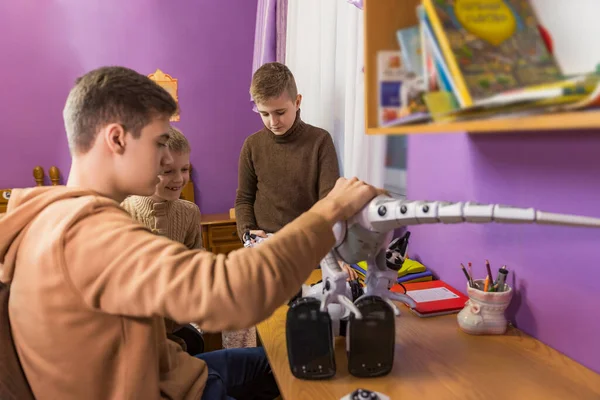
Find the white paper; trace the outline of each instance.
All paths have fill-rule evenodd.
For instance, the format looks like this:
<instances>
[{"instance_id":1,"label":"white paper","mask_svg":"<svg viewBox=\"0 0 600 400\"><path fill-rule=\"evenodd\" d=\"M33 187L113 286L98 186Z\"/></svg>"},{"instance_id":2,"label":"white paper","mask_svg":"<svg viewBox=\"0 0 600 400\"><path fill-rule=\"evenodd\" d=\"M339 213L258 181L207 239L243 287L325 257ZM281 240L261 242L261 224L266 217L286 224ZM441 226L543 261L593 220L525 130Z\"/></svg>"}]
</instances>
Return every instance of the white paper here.
<instances>
[{"instance_id":1,"label":"white paper","mask_svg":"<svg viewBox=\"0 0 600 400\"><path fill-rule=\"evenodd\" d=\"M421 303L435 301L451 299L460 297L451 291L444 287L434 288L417 290L407 291L407 295L414 299L417 303Z\"/></svg>"}]
</instances>

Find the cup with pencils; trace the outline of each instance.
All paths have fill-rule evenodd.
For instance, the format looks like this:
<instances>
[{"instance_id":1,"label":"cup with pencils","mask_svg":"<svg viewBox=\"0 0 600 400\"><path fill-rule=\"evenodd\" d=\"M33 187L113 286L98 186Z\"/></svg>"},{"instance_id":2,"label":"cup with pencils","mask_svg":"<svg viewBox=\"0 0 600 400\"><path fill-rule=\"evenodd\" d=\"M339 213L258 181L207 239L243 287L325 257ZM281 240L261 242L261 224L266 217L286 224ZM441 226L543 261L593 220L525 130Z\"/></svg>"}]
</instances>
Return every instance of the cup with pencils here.
<instances>
[{"instance_id":1,"label":"cup with pencils","mask_svg":"<svg viewBox=\"0 0 600 400\"><path fill-rule=\"evenodd\" d=\"M486 259L486 270L487 274L485 279L473 279L472 266L469 262L469 270L461 263L461 268L467 279L467 292L469 299L462 310L458 313L457 317L459 326L464 332L477 335L486 334L505 334L508 324L508 322L505 316L505 311L512 299L513 289L505 282L509 272L506 266L501 266L495 279L492 273L489 261Z\"/></svg>"}]
</instances>

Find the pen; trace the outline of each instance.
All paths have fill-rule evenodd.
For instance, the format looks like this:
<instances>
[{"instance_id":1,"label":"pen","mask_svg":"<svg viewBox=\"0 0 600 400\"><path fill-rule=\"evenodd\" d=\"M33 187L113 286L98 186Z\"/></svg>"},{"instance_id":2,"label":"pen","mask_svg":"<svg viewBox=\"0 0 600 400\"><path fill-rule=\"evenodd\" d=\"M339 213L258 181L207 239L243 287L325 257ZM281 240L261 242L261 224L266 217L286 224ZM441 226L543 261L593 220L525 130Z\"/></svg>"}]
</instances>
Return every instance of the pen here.
<instances>
[{"instance_id":1,"label":"pen","mask_svg":"<svg viewBox=\"0 0 600 400\"><path fill-rule=\"evenodd\" d=\"M471 282L472 281L473 275L472 267L472 263L470 262L468 262L468 271L471 278Z\"/></svg>"},{"instance_id":2,"label":"pen","mask_svg":"<svg viewBox=\"0 0 600 400\"><path fill-rule=\"evenodd\" d=\"M492 274L490 265L489 260L486 260L486 267L488 275L492 283L494 282L494 280Z\"/></svg>"},{"instance_id":3,"label":"pen","mask_svg":"<svg viewBox=\"0 0 600 400\"><path fill-rule=\"evenodd\" d=\"M503 292L505 288L505 282L509 271L507 270L505 265L499 269L498 279L497 282L498 288L498 292Z\"/></svg>"},{"instance_id":4,"label":"pen","mask_svg":"<svg viewBox=\"0 0 600 400\"><path fill-rule=\"evenodd\" d=\"M461 262L461 268L467 279L468 283L470 287L473 287L473 282L471 278L464 265Z\"/></svg>"}]
</instances>

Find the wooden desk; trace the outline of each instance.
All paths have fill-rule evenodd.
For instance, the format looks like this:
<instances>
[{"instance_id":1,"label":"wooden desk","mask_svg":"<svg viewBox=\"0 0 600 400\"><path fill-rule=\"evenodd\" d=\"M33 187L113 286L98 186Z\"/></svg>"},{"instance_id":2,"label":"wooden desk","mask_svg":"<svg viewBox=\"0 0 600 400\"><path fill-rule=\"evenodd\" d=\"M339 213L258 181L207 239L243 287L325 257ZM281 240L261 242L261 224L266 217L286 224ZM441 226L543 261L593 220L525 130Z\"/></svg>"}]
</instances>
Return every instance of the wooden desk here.
<instances>
[{"instance_id":1,"label":"wooden desk","mask_svg":"<svg viewBox=\"0 0 600 400\"><path fill-rule=\"evenodd\" d=\"M220 213L218 214L209 214L201 216L201 222L203 242L203 247L208 251L218 254L227 254L232 251L244 247L237 234L236 220L230 217L230 213Z\"/></svg>"},{"instance_id":2,"label":"wooden desk","mask_svg":"<svg viewBox=\"0 0 600 400\"><path fill-rule=\"evenodd\" d=\"M232 251L244 247L237 235L236 220L230 217L230 213L221 213L219 214L206 214L201 215L201 223L203 246L206 250L216 254L226 254ZM221 333L206 333L202 334L205 341L205 352L223 349Z\"/></svg>"},{"instance_id":3,"label":"wooden desk","mask_svg":"<svg viewBox=\"0 0 600 400\"><path fill-rule=\"evenodd\" d=\"M322 399L338 399L359 387L379 391L394 399L434 399L439 400L462 399L502 400L567 399L600 399L600 375L592 371L518 330L511 327L504 336L472 336L459 331L455 315L440 316L422 319L409 312L405 306L400 305L402 314L397 320L394 368L388 376L368 379L355 378L348 373L344 338L336 338L336 376L330 380L318 381L299 380L292 375L288 363L285 329L287 306L281 306L271 318L258 325L258 332L285 400ZM319 281L321 273L317 270L311 276L309 283Z\"/></svg>"}]
</instances>

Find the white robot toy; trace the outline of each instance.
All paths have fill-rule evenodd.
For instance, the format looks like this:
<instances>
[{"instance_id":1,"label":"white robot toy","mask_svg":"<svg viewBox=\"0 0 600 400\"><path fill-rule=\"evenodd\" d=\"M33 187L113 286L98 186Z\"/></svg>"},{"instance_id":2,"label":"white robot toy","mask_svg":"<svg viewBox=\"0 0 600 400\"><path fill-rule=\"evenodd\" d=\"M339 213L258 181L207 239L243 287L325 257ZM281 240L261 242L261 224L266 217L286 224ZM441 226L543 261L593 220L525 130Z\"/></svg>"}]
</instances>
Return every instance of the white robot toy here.
<instances>
[{"instance_id":1,"label":"white robot toy","mask_svg":"<svg viewBox=\"0 0 600 400\"><path fill-rule=\"evenodd\" d=\"M365 377L381 376L390 372L393 364L395 333L395 317L401 314L394 300L415 308L414 302L409 296L389 291L397 281L397 274L406 254L394 254L395 261L390 263L386 253L395 228L420 224L483 223L492 222L526 224L543 224L600 228L600 218L596 218L550 213L527 208L469 202L418 201L400 200L383 195L375 198L351 219L334 225L335 245L321 262L322 282L311 287L303 287L302 296L294 301L288 310L286 325L286 335L290 367L294 375L301 379L323 379L335 376L334 337L345 334L339 330L345 326L346 345L349 372L354 376ZM366 260L367 266L364 294L353 301L351 288L347 281L348 274L339 267L338 259L350 264Z\"/></svg>"}]
</instances>

